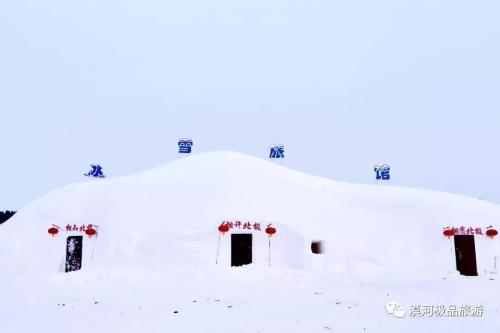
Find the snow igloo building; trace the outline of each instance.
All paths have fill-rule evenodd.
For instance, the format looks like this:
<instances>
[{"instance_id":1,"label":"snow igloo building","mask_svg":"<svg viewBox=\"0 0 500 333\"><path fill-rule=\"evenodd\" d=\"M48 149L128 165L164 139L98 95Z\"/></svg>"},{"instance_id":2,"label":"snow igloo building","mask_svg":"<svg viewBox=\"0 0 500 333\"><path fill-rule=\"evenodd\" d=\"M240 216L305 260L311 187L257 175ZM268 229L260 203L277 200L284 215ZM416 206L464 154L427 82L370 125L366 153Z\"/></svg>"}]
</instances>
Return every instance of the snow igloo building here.
<instances>
[{"instance_id":1,"label":"snow igloo building","mask_svg":"<svg viewBox=\"0 0 500 333\"><path fill-rule=\"evenodd\" d=\"M66 186L51 192L25 206L9 221L0 226L0 272L7 272L15 270L52 273L77 271L140 268L146 271L171 271L204 267L270 266L274 268L305 269L356 276L358 272L389 275L394 271L412 273L454 272L464 275L496 274L497 257L500 251L497 237L493 235L500 218L500 206L479 200L452 194L382 185L354 185L304 174L258 158L231 152L214 152L195 155L172 162L162 167L127 177L90 181ZM277 233L269 238L266 229L270 224ZM226 233L218 232L222 224Z\"/></svg>"}]
</instances>

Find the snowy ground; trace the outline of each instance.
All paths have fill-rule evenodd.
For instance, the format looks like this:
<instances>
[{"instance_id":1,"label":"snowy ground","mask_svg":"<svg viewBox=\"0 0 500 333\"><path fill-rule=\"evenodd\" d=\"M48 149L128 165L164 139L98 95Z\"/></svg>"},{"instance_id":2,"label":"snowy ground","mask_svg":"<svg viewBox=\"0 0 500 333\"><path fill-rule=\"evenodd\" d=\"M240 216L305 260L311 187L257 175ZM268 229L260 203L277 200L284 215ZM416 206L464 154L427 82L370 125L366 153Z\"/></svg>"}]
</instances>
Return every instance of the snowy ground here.
<instances>
[{"instance_id":1,"label":"snowy ground","mask_svg":"<svg viewBox=\"0 0 500 333\"><path fill-rule=\"evenodd\" d=\"M470 278L448 275L424 281L369 283L336 282L333 278L317 277L298 271L278 271L271 269L246 267L238 269L224 269L204 274L189 272L174 275L158 274L131 275L117 273L104 275L93 272L83 272L55 275L47 280L9 282L19 288L3 289L0 295L0 306L2 317L2 333L57 332L65 333L136 332L310 332L443 332L447 330L458 332L500 332L500 306L498 281L488 277ZM480 317L430 317L410 316L411 305L451 306L484 305L484 314ZM399 319L387 313L384 306L390 301L398 301L406 310L406 318Z\"/></svg>"}]
</instances>

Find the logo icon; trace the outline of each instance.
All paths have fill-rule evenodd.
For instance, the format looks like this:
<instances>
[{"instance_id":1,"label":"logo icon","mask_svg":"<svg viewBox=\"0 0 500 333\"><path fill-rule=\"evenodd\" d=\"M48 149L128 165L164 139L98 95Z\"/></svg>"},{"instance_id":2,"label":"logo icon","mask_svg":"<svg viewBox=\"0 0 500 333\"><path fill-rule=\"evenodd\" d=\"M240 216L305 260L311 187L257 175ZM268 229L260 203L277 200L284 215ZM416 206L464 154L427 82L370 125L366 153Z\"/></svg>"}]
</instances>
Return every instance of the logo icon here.
<instances>
[{"instance_id":1,"label":"logo icon","mask_svg":"<svg viewBox=\"0 0 500 333\"><path fill-rule=\"evenodd\" d=\"M406 313L403 307L398 303L394 301L390 301L392 302L387 303L385 307L385 308L389 315L390 314L394 315L397 318L404 318L404 317Z\"/></svg>"}]
</instances>

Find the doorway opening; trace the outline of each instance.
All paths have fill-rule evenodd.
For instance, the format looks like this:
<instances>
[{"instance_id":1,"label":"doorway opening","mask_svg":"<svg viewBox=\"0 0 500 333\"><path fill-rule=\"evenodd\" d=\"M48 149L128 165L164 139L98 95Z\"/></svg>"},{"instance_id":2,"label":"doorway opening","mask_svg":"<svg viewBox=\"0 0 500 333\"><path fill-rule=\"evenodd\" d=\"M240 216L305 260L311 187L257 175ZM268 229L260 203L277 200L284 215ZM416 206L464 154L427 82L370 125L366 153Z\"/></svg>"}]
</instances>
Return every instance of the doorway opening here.
<instances>
[{"instance_id":1,"label":"doorway opening","mask_svg":"<svg viewBox=\"0 0 500 333\"><path fill-rule=\"evenodd\" d=\"M80 270L82 265L82 250L83 236L67 236L66 253L65 272L69 272L76 271Z\"/></svg>"},{"instance_id":2,"label":"doorway opening","mask_svg":"<svg viewBox=\"0 0 500 333\"><path fill-rule=\"evenodd\" d=\"M454 238L455 249L456 265L457 269L461 275L468 276L478 276L477 267L474 235L455 235Z\"/></svg>"},{"instance_id":3,"label":"doorway opening","mask_svg":"<svg viewBox=\"0 0 500 333\"><path fill-rule=\"evenodd\" d=\"M247 265L252 263L252 234L231 234L231 266L238 266Z\"/></svg>"}]
</instances>

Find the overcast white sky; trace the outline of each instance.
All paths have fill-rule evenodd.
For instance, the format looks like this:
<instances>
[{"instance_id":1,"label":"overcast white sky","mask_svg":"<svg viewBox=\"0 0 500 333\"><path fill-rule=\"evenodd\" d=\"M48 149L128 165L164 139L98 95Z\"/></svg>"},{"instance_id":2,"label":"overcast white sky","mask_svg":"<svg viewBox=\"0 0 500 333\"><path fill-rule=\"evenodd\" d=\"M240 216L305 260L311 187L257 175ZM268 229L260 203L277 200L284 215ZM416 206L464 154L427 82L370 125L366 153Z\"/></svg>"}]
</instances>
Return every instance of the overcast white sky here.
<instances>
[{"instance_id":1,"label":"overcast white sky","mask_svg":"<svg viewBox=\"0 0 500 333\"><path fill-rule=\"evenodd\" d=\"M269 144L277 141L287 145L285 165L313 174L351 182L374 183L373 163L391 163L394 184L460 193L500 203L500 123L500 5L499 1L359 0L181 0L103 0L81 1L53 0L1 0L0 5L0 209L19 209L27 202L61 185L84 180L91 163L101 163L107 176L119 176L151 168L177 158L177 138L193 137L194 151L233 150L266 158Z\"/></svg>"}]
</instances>

